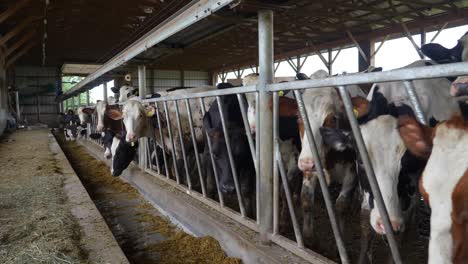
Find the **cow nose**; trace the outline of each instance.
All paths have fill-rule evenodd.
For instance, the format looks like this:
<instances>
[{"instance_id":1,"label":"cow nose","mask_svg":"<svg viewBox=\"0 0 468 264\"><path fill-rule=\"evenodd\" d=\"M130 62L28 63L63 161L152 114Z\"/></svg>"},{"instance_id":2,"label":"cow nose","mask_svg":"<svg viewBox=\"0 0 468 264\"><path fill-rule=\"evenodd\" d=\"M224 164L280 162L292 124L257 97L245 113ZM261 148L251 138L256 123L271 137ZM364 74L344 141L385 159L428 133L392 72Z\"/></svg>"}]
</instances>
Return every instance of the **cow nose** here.
<instances>
[{"instance_id":1,"label":"cow nose","mask_svg":"<svg viewBox=\"0 0 468 264\"><path fill-rule=\"evenodd\" d=\"M468 83L456 83L458 84L454 84L451 86L450 93L453 96L463 96L468 95Z\"/></svg>"},{"instance_id":2,"label":"cow nose","mask_svg":"<svg viewBox=\"0 0 468 264\"><path fill-rule=\"evenodd\" d=\"M136 135L133 133L128 133L127 136L127 142L135 142L136 140Z\"/></svg>"},{"instance_id":3,"label":"cow nose","mask_svg":"<svg viewBox=\"0 0 468 264\"><path fill-rule=\"evenodd\" d=\"M403 231L403 225L401 221L393 220L389 221L391 222L392 228L394 232L398 233L401 231ZM377 220L378 233L385 234L386 234L384 225L383 220L380 216Z\"/></svg>"},{"instance_id":4,"label":"cow nose","mask_svg":"<svg viewBox=\"0 0 468 264\"><path fill-rule=\"evenodd\" d=\"M310 172L314 170L315 164L312 158L302 158L298 160L300 161L299 162L298 166L301 171L306 172Z\"/></svg>"},{"instance_id":5,"label":"cow nose","mask_svg":"<svg viewBox=\"0 0 468 264\"><path fill-rule=\"evenodd\" d=\"M222 184L221 187L221 191L226 194L234 192L235 188L234 185L230 184Z\"/></svg>"}]
</instances>

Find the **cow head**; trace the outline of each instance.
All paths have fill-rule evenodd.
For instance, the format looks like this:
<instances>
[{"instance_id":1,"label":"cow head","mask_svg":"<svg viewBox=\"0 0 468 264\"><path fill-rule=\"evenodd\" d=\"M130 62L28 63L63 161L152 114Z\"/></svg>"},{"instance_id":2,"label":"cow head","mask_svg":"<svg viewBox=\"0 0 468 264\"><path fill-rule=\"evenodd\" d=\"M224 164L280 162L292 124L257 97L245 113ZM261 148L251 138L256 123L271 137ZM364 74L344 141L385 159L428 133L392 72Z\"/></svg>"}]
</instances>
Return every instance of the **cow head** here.
<instances>
[{"instance_id":1,"label":"cow head","mask_svg":"<svg viewBox=\"0 0 468 264\"><path fill-rule=\"evenodd\" d=\"M95 107L95 111L97 118L97 125L96 129L98 132L102 132L104 129L104 118L107 106L107 103L104 101L98 100Z\"/></svg>"},{"instance_id":2,"label":"cow head","mask_svg":"<svg viewBox=\"0 0 468 264\"><path fill-rule=\"evenodd\" d=\"M231 193L235 191L235 187L226 144L224 131L223 130L219 113L219 109L217 104L213 104L209 111L203 118L203 128L210 138L212 146L212 150L219 180L220 189L224 193ZM239 174L239 179L241 182L241 178L248 177L248 175L243 175L242 168L248 168L252 165L251 155L244 126L241 118L234 118L234 115L239 116L240 109L236 97L230 95L222 97L224 114L227 128L231 144L231 154L232 152L234 162Z\"/></svg>"},{"instance_id":3,"label":"cow head","mask_svg":"<svg viewBox=\"0 0 468 264\"><path fill-rule=\"evenodd\" d=\"M450 90L450 94L455 97L462 96L468 96L468 76L461 76L463 77L458 77L452 84Z\"/></svg>"},{"instance_id":4,"label":"cow head","mask_svg":"<svg viewBox=\"0 0 468 264\"><path fill-rule=\"evenodd\" d=\"M116 137L113 137L112 142L111 148L112 156L112 165L111 170L112 176L120 176L124 170L128 167L131 162L135 157L138 146L138 142L134 143L129 143Z\"/></svg>"},{"instance_id":5,"label":"cow head","mask_svg":"<svg viewBox=\"0 0 468 264\"><path fill-rule=\"evenodd\" d=\"M136 96L138 92L138 88L126 85L123 85L119 90L119 97L118 101L121 103L125 102L129 99Z\"/></svg>"},{"instance_id":6,"label":"cow head","mask_svg":"<svg viewBox=\"0 0 468 264\"><path fill-rule=\"evenodd\" d=\"M389 104L383 95L379 92L377 87L374 91L372 102L366 102L363 98L358 102L354 101L355 108L363 110L365 114L355 111L360 125L362 136L374 170L375 176L391 221L394 231L402 231L404 227L403 211L409 208L412 198L416 194L417 188L417 181L420 174L425 165L425 161L420 159L408 151L403 140L398 131L398 126L397 117L402 114L409 115L413 115L412 109L408 106L404 105L397 107L393 104ZM370 221L371 225L376 232L380 234L384 234L385 230L378 206L374 201L373 195L364 170L362 164L358 161L358 168L360 184L365 193L365 197L363 205L364 208L370 209Z\"/></svg>"},{"instance_id":7,"label":"cow head","mask_svg":"<svg viewBox=\"0 0 468 264\"><path fill-rule=\"evenodd\" d=\"M154 105L146 108L138 101L130 100L125 103L121 112L119 109L107 109L105 114L114 120L122 120L126 130L126 134L125 141L130 143L134 143L138 141L138 138L146 136L149 133L148 118L153 116L155 112Z\"/></svg>"},{"instance_id":8,"label":"cow head","mask_svg":"<svg viewBox=\"0 0 468 264\"><path fill-rule=\"evenodd\" d=\"M419 123L412 117L399 117L399 132L407 147L413 154L428 160L419 185L420 191L424 198L430 205L432 210L431 219L431 233L429 245L429 263L440 263L449 261L451 263L468 263L468 207L467 203L468 195L466 188L468 181L468 158L466 154L468 150L468 121L459 115L454 115L448 121L440 123L434 128L428 127Z\"/></svg>"},{"instance_id":9,"label":"cow head","mask_svg":"<svg viewBox=\"0 0 468 264\"><path fill-rule=\"evenodd\" d=\"M85 126L88 123L91 116L94 112L94 110L93 108L85 107L79 107L77 111L78 115L81 125Z\"/></svg>"},{"instance_id":10,"label":"cow head","mask_svg":"<svg viewBox=\"0 0 468 264\"><path fill-rule=\"evenodd\" d=\"M70 140L75 141L78 135L78 128L77 124L73 121L71 121L66 125L65 129L66 131L66 135Z\"/></svg>"}]
</instances>

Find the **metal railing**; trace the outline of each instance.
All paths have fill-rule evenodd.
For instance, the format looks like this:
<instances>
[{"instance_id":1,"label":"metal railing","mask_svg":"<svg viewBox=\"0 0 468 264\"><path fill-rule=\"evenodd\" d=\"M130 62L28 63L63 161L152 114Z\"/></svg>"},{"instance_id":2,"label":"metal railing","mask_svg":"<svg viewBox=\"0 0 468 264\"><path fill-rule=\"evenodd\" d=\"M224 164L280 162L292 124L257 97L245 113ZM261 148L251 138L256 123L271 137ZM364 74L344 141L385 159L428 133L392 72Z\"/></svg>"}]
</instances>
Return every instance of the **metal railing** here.
<instances>
[{"instance_id":1,"label":"metal railing","mask_svg":"<svg viewBox=\"0 0 468 264\"><path fill-rule=\"evenodd\" d=\"M287 177L286 170L279 147L279 100L278 91L293 90L309 143L316 166L319 183L322 192L339 255L342 263L351 263L336 219L334 205L329 192L320 155L308 117L301 91L303 89L313 89L325 87L337 87L343 101L345 112L351 125L353 135L376 203L383 220L387 238L395 263L403 263L401 258L390 221L358 123L354 114L350 96L346 90L346 85L396 81L404 80L410 83L403 86L407 90L413 80L446 77L457 75L468 75L468 62L452 64L400 69L386 72L355 74L318 79L265 85L266 91L273 95L273 129L267 132L272 134L274 150L271 154L274 158L272 189L270 191L273 195L273 203L266 208L258 208L260 198L258 191L261 183L259 169L259 154L258 137L254 138L250 130L244 95L248 93L256 93L256 136L260 134L262 127L258 122L260 108L258 102L258 90L256 86L249 86L187 94L178 96L171 96L142 100L143 105L156 105L155 121L157 128L150 139L140 146L140 164L144 170L159 177L187 194L246 226L256 231L261 231L259 220L262 211L270 210L273 226L268 239L304 258L313 261L327 261L305 247L303 235L296 211ZM228 159L234 182L238 209L229 208L221 189L210 137L205 130L205 147L209 150L217 197L209 197L206 179L203 170L195 130L192 109L198 104L203 117L209 109L206 104L207 99L212 100L212 105L217 104L219 111L228 154ZM229 131L224 114L224 107L221 98L227 95L235 95L238 101L248 143L256 173L256 212L250 219L247 214L243 197L241 192L238 172L232 152ZM279 209L281 188L284 192L286 203L294 232L295 242L279 234ZM418 118L423 119L424 115L413 88L412 94L409 99L415 109L422 115ZM169 103L175 110L175 128L169 110ZM89 132L95 132L96 121L93 117ZM183 131L184 121L188 122L188 131ZM180 118L183 110L186 119ZM163 155L158 156L158 147ZM196 176L191 178L194 168ZM169 139L169 147L164 137ZM176 152L182 156L177 158ZM141 158L147 159L142 163ZM450 87L441 87L442 90ZM151 157L155 157L154 163Z\"/></svg>"}]
</instances>

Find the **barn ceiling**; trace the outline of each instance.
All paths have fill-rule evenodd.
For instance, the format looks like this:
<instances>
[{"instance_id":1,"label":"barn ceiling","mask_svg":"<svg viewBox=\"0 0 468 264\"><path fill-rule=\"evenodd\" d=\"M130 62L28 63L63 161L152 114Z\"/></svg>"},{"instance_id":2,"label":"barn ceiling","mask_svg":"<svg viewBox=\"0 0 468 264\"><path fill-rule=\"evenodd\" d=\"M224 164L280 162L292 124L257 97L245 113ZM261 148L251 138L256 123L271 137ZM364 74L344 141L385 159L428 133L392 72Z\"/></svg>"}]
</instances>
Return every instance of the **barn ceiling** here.
<instances>
[{"instance_id":1,"label":"barn ceiling","mask_svg":"<svg viewBox=\"0 0 468 264\"><path fill-rule=\"evenodd\" d=\"M231 69L235 67L255 64L257 55L257 29L256 10L264 8L275 9L275 58L285 58L302 53L310 53L317 50L353 44L350 35L358 41L402 32L405 26L414 32L419 31L421 27L436 29L446 22L456 25L466 23L468 19L468 1L444 0L331 0L323 1L301 0L240 0L139 55L126 68L143 63L153 67L172 69L197 69L210 70ZM42 65L42 49L44 29L47 33L45 65L60 67L65 62L102 64L187 4L190 0L51 0L46 9L45 0L0 0L0 30L1 34L0 41L8 55L7 62L20 54L17 64ZM44 16L47 20L46 28L43 23Z\"/></svg>"}]
</instances>

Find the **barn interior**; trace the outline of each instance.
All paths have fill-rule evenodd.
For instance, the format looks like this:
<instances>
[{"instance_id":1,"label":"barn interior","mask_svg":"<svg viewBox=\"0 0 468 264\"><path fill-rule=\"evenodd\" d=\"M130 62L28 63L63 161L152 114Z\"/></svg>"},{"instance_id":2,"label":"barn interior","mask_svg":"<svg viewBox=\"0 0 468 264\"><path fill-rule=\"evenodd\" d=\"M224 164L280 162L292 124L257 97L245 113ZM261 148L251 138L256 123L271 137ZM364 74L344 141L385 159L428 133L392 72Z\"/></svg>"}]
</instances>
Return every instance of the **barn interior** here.
<instances>
[{"instance_id":1,"label":"barn interior","mask_svg":"<svg viewBox=\"0 0 468 264\"><path fill-rule=\"evenodd\" d=\"M273 62L286 62L298 74L308 56L318 55L330 73L336 58L342 49L356 47L359 73L375 66L375 56L381 47L375 44L403 37L408 38L421 59L427 58L421 51L421 45L432 42L426 36L426 32L436 31L437 35L444 30L468 24L468 0L339 0L321 1L299 0L120 0L109 1L73 0L0 0L0 135L5 131L37 126L55 128L59 126L58 115L68 110L97 104L91 98L92 90L101 89L102 101L113 95L109 88L129 84L139 88L140 94L147 95L178 87L195 87L225 82L227 73L234 73L237 80L230 80L240 85L245 71L260 73L259 22L258 12L268 10L273 12ZM323 257L316 246L298 246L292 231L287 237L273 235L271 239L280 250L274 255L275 248L264 249L264 245L257 241L247 247L240 246L244 240L237 238L233 242L226 238L220 242L222 250L246 263L266 262L282 263L281 257L299 263L325 263L346 262L335 247ZM158 202L153 201L155 189L165 193L164 188L147 185L148 176L142 176L146 170L138 171L135 167L125 177L154 206L167 212L173 210L161 204L172 200L168 194ZM262 233L255 220L245 219L229 209L222 212L223 224L234 222L249 232ZM190 198L205 206L218 209L219 205L197 193ZM186 231L201 237L211 222L201 217L203 229ZM182 226L188 225L186 217L194 216L186 212L174 220ZM85 148L96 157L101 149L94 142ZM162 178L161 183L183 192L188 190ZM216 239L232 231L212 231ZM412 38L415 34L420 34L420 44ZM178 200L175 204L181 208L184 200ZM416 254L415 262L425 257ZM428 247L415 242L414 247ZM331 230L326 235L333 236Z\"/></svg>"}]
</instances>

